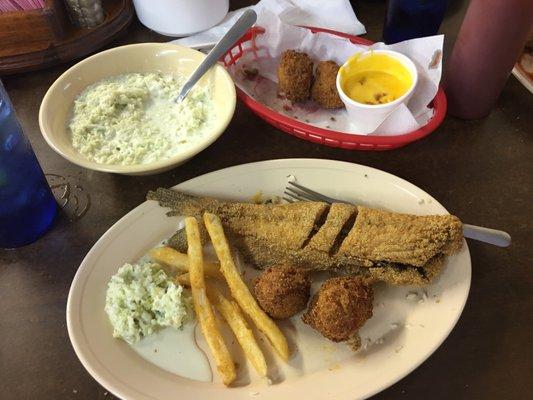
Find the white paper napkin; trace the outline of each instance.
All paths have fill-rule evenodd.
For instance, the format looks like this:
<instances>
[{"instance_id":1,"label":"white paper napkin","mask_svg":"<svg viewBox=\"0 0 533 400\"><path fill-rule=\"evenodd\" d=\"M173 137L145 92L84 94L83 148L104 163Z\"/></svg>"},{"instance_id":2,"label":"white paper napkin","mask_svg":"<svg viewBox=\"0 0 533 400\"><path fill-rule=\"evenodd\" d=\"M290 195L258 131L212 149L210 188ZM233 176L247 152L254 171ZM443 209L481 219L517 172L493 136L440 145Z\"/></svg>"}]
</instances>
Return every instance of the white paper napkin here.
<instances>
[{"instance_id":1,"label":"white paper napkin","mask_svg":"<svg viewBox=\"0 0 533 400\"><path fill-rule=\"evenodd\" d=\"M254 6L248 7L228 13L224 20L216 26L198 34L172 41L172 43L193 48L203 48L212 47L229 29L246 9L253 8L259 14L261 10L268 10L278 17L286 24L310 26L334 30L355 35L359 35L366 32L364 25L358 20L348 0L327 0L323 1L313 0L261 0Z\"/></svg>"}]
</instances>

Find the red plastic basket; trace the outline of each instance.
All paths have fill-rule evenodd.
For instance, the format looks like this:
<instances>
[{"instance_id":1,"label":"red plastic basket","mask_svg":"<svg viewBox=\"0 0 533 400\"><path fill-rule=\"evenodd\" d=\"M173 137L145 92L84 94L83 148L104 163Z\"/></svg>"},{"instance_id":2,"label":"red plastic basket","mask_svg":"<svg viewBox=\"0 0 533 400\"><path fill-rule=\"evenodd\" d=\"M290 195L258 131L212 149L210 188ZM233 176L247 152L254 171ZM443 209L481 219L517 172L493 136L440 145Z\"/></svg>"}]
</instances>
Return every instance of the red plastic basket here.
<instances>
[{"instance_id":1,"label":"red plastic basket","mask_svg":"<svg viewBox=\"0 0 533 400\"><path fill-rule=\"evenodd\" d=\"M323 145L351 150L357 150L378 151L395 149L427 136L437 128L443 121L446 114L447 102L444 90L440 86L437 93L430 106L434 108L434 114L427 124L415 131L406 134L395 136L372 136L343 133L313 126L281 114L255 100L237 87L237 97L256 114L265 121L285 132L305 140ZM221 60L226 68L235 64L245 51L252 51L255 47L255 37L263 33L263 28L255 27L245 34L236 44ZM313 33L324 32L345 38L355 44L370 45L374 43L370 41L356 36L325 29L308 27ZM243 44L250 41L252 42L248 49L243 49Z\"/></svg>"}]
</instances>

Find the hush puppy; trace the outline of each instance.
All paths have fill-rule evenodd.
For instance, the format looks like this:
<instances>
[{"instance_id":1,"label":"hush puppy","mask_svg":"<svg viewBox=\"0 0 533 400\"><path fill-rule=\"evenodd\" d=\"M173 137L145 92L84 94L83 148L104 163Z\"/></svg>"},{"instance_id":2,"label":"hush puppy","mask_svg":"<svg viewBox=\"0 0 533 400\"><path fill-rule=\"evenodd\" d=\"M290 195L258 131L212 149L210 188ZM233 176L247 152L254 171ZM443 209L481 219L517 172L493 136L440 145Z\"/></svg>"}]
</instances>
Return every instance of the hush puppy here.
<instances>
[{"instance_id":1,"label":"hush puppy","mask_svg":"<svg viewBox=\"0 0 533 400\"><path fill-rule=\"evenodd\" d=\"M373 290L360 277L343 276L328 279L313 297L307 311L302 318L303 322L309 325L326 337L335 342L347 342L356 348L360 345L358 331L372 315L373 301Z\"/></svg>"},{"instance_id":2,"label":"hush puppy","mask_svg":"<svg viewBox=\"0 0 533 400\"><path fill-rule=\"evenodd\" d=\"M334 61L322 61L318 63L316 70L316 76L311 89L311 98L322 107L329 109L340 108L345 106L339 96L336 86L336 79L339 67Z\"/></svg>"},{"instance_id":3,"label":"hush puppy","mask_svg":"<svg viewBox=\"0 0 533 400\"><path fill-rule=\"evenodd\" d=\"M286 98L294 102L304 101L309 98L309 94L313 76L313 63L309 56L305 53L297 52L293 50L287 50L282 54L278 68L278 87L280 94L284 94Z\"/></svg>"},{"instance_id":4,"label":"hush puppy","mask_svg":"<svg viewBox=\"0 0 533 400\"><path fill-rule=\"evenodd\" d=\"M287 265L276 265L265 270L255 283L254 289L257 301L263 310L274 319L283 319L291 317L304 309L309 299L311 281L306 271Z\"/></svg>"}]
</instances>

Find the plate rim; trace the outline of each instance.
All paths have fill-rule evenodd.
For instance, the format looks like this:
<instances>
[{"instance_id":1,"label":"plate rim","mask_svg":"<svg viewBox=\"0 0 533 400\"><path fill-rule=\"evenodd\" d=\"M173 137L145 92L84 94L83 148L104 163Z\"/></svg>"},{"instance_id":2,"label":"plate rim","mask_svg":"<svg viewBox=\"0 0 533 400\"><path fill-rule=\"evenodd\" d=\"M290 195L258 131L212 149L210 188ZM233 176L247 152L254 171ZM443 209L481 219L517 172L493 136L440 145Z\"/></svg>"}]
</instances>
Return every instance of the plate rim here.
<instances>
[{"instance_id":1,"label":"plate rim","mask_svg":"<svg viewBox=\"0 0 533 400\"><path fill-rule=\"evenodd\" d=\"M84 351L92 354L92 350L86 346L85 351L81 348L84 343L79 343L79 336L82 332L75 332L74 321L73 303L77 288L81 285L82 290L86 283L81 281L83 275L91 271L86 265L93 254L100 250L101 246L106 243L109 237L114 234L119 235L125 228L124 226L119 233L114 232L118 226L132 214L138 212L139 208L149 206L153 201L147 200L135 207L119 219L101 235L84 257L78 268L70 286L67 300L66 313L67 330L70 342L79 360L83 366L96 381L120 399L129 399L128 395L117 386L125 384L119 379L114 377L115 382L111 382L107 377L102 376L85 357ZM402 182L402 184L409 186L428 195L436 205L448 212L433 196L414 184L398 176L382 170L356 163L327 159L303 158L286 158L260 161L241 164L227 167L196 176L171 187L176 188L187 185L200 178L206 179L211 176L222 174L223 176L235 169L268 166L272 164L280 168L296 168L298 163L303 168L318 168L323 169L325 165L334 165L352 168L362 168ZM428 358L436 352L454 329L462 315L470 294L472 264L467 242L463 238L463 245L468 263L468 282L466 282L466 294L453 321L447 328L445 335L435 344L431 350L409 368L403 369L400 374L363 395L362 399L366 399L392 386L404 378L425 362ZM346 395L345 391L334 396L343 396L342 399L353 399L353 396ZM155 398L150 396L146 397L146 393L138 393L145 398ZM94 358L100 363L103 368L107 369L93 354ZM130 391L138 391L131 387L126 387Z\"/></svg>"}]
</instances>

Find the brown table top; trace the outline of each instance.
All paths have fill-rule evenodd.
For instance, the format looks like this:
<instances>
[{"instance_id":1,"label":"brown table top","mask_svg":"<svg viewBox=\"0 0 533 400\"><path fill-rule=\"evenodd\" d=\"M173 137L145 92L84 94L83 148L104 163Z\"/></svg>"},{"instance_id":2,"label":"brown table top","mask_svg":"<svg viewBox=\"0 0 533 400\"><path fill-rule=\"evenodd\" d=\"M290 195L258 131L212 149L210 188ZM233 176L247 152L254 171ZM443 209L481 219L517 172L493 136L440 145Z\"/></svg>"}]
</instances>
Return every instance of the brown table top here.
<instances>
[{"instance_id":1,"label":"brown table top","mask_svg":"<svg viewBox=\"0 0 533 400\"><path fill-rule=\"evenodd\" d=\"M414 399L429 397L433 399L523 399L533 394L533 348L528 341L533 337L532 276L528 272L533 256L531 239L533 235L532 224L533 145L531 127L533 123L533 97L514 77L510 78L494 110L485 120L463 121L448 116L439 129L427 138L397 150L386 152L358 152L324 147L294 138L265 123L238 102L233 121L218 141L184 165L161 175L141 177L128 177L89 171L70 163L52 151L40 135L37 116L41 99L50 85L70 65L63 65L52 69L3 78L24 128L46 173L60 174L74 184L80 184L92 198L92 206L83 218L71 222L65 212L59 215L52 230L33 245L10 251L0 250L0 399L108 399L113 397L88 374L78 360L69 342L65 319L66 300L71 281L82 259L99 237L122 216L143 201L147 190L161 186L168 187L205 173L229 166L256 161L281 158L323 158L347 161L375 167L399 176L419 186L433 195L453 213L469 223L506 230L513 236L513 244L508 250L469 241L473 271L471 293L462 317L449 337L431 357L410 375L375 397L379 399L399 398ZM380 38L384 13L384 1L359 1L358 15L369 31L368 38L375 40ZM464 12L464 2L455 1L451 6L441 29L446 35L446 49L450 51ZM135 22L124 37L113 44L167 40ZM232 1L233 9L251 2Z\"/></svg>"}]
</instances>

